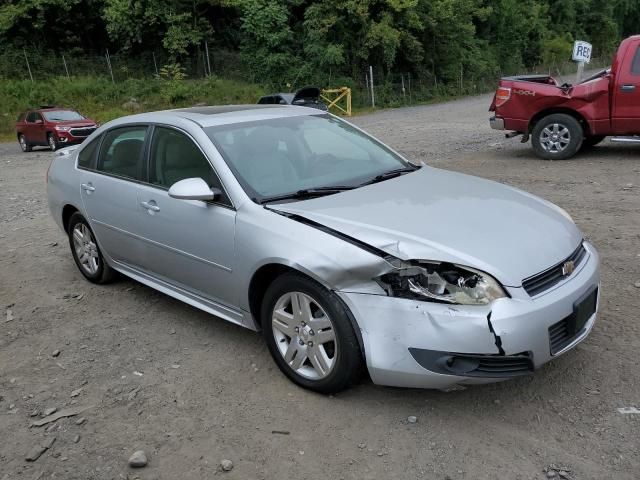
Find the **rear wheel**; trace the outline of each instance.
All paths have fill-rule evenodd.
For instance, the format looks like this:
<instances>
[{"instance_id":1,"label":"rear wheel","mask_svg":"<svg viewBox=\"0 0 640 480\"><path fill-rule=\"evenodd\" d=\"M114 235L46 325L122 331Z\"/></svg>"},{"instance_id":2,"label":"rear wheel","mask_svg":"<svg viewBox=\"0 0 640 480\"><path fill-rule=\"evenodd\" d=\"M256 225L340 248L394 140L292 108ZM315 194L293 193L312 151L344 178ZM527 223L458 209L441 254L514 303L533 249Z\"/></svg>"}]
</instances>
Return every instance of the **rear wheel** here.
<instances>
[{"instance_id":1,"label":"rear wheel","mask_svg":"<svg viewBox=\"0 0 640 480\"><path fill-rule=\"evenodd\" d=\"M578 121L572 116L565 114L552 114L538 121L532 131L532 145L535 152L540 158L552 160L566 159L575 155L579 150L583 142L584 134L582 127Z\"/></svg>"},{"instance_id":2,"label":"rear wheel","mask_svg":"<svg viewBox=\"0 0 640 480\"><path fill-rule=\"evenodd\" d=\"M88 223L80 213L76 212L71 217L69 221L68 234L70 246L74 260L78 268L85 278L93 283L102 284L112 281L116 276L116 272L105 262L94 235Z\"/></svg>"},{"instance_id":3,"label":"rear wheel","mask_svg":"<svg viewBox=\"0 0 640 480\"><path fill-rule=\"evenodd\" d=\"M290 273L277 278L266 292L262 307L262 321L263 333L270 352L281 371L294 382L303 387L323 393L333 393L344 389L356 380L361 370L362 357L358 342L345 306L335 294L307 277L297 273Z\"/></svg>"},{"instance_id":4,"label":"rear wheel","mask_svg":"<svg viewBox=\"0 0 640 480\"><path fill-rule=\"evenodd\" d=\"M29 152L32 150L32 146L27 142L26 137L22 134L20 134L18 138L20 146L23 152Z\"/></svg>"},{"instance_id":5,"label":"rear wheel","mask_svg":"<svg viewBox=\"0 0 640 480\"><path fill-rule=\"evenodd\" d=\"M51 132L47 136L47 142L49 147L51 151L55 151L56 150L58 146L54 136Z\"/></svg>"}]
</instances>

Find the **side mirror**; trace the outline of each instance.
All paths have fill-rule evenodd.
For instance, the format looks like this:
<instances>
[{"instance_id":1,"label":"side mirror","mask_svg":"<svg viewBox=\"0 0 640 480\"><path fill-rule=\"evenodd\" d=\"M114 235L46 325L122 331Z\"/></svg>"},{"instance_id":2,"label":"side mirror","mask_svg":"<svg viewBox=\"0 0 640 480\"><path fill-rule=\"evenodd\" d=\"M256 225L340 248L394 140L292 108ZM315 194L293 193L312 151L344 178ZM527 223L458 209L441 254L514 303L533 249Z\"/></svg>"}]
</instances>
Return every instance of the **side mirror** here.
<instances>
[{"instance_id":1,"label":"side mirror","mask_svg":"<svg viewBox=\"0 0 640 480\"><path fill-rule=\"evenodd\" d=\"M187 178L173 184L168 191L169 196L173 198L185 200L193 200L210 201L218 199L222 192L216 188L210 188L202 178Z\"/></svg>"},{"instance_id":2,"label":"side mirror","mask_svg":"<svg viewBox=\"0 0 640 480\"><path fill-rule=\"evenodd\" d=\"M37 119L33 122L36 124L42 124L43 122L43 120L41 119Z\"/></svg>"}]
</instances>

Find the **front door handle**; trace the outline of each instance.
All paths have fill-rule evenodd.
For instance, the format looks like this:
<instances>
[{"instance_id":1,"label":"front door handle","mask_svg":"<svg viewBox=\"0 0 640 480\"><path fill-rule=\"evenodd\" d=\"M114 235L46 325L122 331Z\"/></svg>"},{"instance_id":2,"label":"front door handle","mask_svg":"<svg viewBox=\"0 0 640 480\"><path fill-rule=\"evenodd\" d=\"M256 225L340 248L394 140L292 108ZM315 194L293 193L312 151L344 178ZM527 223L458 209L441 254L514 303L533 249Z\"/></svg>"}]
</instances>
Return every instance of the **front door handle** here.
<instances>
[{"instance_id":1,"label":"front door handle","mask_svg":"<svg viewBox=\"0 0 640 480\"><path fill-rule=\"evenodd\" d=\"M621 90L624 92L634 92L636 88L636 86L631 84L625 84L621 86Z\"/></svg>"},{"instance_id":2,"label":"front door handle","mask_svg":"<svg viewBox=\"0 0 640 480\"><path fill-rule=\"evenodd\" d=\"M95 191L95 189L92 185L91 183L86 184L84 183L80 185L82 186L81 187L85 192L90 193Z\"/></svg>"},{"instance_id":3,"label":"front door handle","mask_svg":"<svg viewBox=\"0 0 640 480\"><path fill-rule=\"evenodd\" d=\"M147 210L149 211L149 213L155 212L159 212L160 211L160 207L152 200L148 201L150 202L141 202L141 206Z\"/></svg>"}]
</instances>

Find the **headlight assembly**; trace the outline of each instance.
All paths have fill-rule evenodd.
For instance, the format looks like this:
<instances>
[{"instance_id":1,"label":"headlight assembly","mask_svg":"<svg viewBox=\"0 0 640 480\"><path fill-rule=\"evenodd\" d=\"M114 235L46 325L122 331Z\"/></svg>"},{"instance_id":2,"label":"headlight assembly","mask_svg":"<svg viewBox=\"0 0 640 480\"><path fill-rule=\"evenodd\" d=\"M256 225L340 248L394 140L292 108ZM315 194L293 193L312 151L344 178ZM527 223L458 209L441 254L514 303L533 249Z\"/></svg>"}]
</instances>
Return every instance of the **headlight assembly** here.
<instances>
[{"instance_id":1,"label":"headlight assembly","mask_svg":"<svg viewBox=\"0 0 640 480\"><path fill-rule=\"evenodd\" d=\"M383 275L376 279L381 286L386 290L389 296L419 300L465 305L486 305L494 300L508 296L500 284L491 276L483 272L470 268L448 263L427 262L405 263L395 270Z\"/></svg>"}]
</instances>

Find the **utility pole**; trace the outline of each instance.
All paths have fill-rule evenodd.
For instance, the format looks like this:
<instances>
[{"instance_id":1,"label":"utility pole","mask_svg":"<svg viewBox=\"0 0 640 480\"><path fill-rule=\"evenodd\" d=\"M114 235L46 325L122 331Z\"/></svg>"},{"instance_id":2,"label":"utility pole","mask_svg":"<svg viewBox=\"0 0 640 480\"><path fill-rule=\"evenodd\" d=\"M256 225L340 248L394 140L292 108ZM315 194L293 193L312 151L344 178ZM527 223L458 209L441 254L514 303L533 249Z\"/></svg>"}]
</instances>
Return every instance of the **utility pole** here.
<instances>
[{"instance_id":1,"label":"utility pole","mask_svg":"<svg viewBox=\"0 0 640 480\"><path fill-rule=\"evenodd\" d=\"M369 66L369 78L371 94L371 98L372 108L375 108L375 101L374 88L373 71L372 66Z\"/></svg>"}]
</instances>

